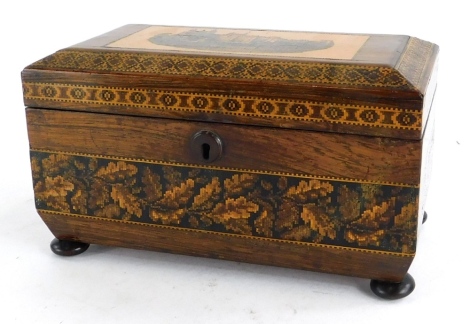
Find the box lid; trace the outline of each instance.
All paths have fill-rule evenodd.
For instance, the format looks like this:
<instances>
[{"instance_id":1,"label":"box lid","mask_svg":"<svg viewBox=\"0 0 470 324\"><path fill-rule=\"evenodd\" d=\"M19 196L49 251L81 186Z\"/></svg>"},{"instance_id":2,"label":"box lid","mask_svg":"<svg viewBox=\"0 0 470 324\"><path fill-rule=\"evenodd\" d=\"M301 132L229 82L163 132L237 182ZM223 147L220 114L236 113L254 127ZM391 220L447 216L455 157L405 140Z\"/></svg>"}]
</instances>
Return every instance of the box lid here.
<instances>
[{"instance_id":1,"label":"box lid","mask_svg":"<svg viewBox=\"0 0 470 324\"><path fill-rule=\"evenodd\" d=\"M408 36L322 33L136 25L128 25L95 38L59 51L25 68L22 73L25 105L32 107L207 121L314 130L411 139L421 139L434 95L438 47L431 43Z\"/></svg>"}]
</instances>

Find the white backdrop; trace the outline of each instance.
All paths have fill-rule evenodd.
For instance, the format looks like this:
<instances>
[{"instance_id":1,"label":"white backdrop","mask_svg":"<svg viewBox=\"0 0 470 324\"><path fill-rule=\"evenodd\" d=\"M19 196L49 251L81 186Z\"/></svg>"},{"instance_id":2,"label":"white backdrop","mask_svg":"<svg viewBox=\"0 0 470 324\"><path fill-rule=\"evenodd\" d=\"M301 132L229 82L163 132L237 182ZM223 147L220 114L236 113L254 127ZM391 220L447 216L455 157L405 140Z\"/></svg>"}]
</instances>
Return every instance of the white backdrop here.
<instances>
[{"instance_id":1,"label":"white backdrop","mask_svg":"<svg viewBox=\"0 0 470 324\"><path fill-rule=\"evenodd\" d=\"M468 323L467 291L470 287L467 274L470 215L467 204L469 198L470 106L468 97L468 32L470 25L461 1L432 2L404 1L285 1L277 3L256 1L135 1L119 2L89 1L72 2L44 0L3 4L0 22L2 29L0 83L1 110L0 127L0 323L129 323L137 319L144 323L327 323L364 323L430 322ZM364 33L407 34L437 43L441 47L438 86L433 108L437 116L433 172L427 207L429 219L420 233L417 255L410 270L417 283L415 291L407 298L393 302L380 300L369 292L369 280L270 267L142 251L93 246L84 254L73 258L61 258L51 253L48 246L52 236L35 212L31 180L20 73L25 66L55 51L129 23Z\"/></svg>"}]
</instances>

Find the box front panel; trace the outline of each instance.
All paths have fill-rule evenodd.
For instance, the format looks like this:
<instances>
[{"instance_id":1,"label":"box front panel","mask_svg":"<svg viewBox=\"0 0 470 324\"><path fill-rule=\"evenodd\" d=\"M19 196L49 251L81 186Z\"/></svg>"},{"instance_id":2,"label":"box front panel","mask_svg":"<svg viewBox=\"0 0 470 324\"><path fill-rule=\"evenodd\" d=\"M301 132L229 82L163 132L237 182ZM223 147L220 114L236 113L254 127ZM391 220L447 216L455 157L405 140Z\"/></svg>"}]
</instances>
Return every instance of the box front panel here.
<instances>
[{"instance_id":1,"label":"box front panel","mask_svg":"<svg viewBox=\"0 0 470 324\"><path fill-rule=\"evenodd\" d=\"M28 109L28 125L31 147L31 160L37 209L55 235L104 244L143 247L145 243L126 242L126 228L144 225L143 231L176 231L175 238L223 236L229 241L233 239L246 251L252 245L263 244L279 246L295 244L299 260L292 267L364 276L373 276L349 270L351 262L359 262L335 255L333 263L322 259L321 265L301 265L305 258L319 258L318 251L326 251L322 258L333 250L351 251L366 258L362 267L367 267L368 257L385 256L378 263L400 259L400 273L394 277L387 271L372 275L376 278L398 278L405 273L415 253L419 189L419 179L402 175L418 170L421 156L419 142L385 139L371 137L273 129L256 127L164 120L135 117ZM202 162L191 153L192 135L202 129L210 129L221 136L223 145L221 157L212 163ZM99 225L103 232L90 237L83 229L69 224L88 222ZM215 257L243 260L233 247L227 245ZM162 241L147 248L185 253L181 248L174 249L171 242ZM208 255L209 251L198 253L198 248L188 247L187 254ZM107 233L106 222L112 222L113 233ZM110 241L118 226L122 226L118 237ZM267 264L284 265L282 261L262 261ZM285 258L284 251L275 257ZM341 263L344 269L333 269Z\"/></svg>"}]
</instances>

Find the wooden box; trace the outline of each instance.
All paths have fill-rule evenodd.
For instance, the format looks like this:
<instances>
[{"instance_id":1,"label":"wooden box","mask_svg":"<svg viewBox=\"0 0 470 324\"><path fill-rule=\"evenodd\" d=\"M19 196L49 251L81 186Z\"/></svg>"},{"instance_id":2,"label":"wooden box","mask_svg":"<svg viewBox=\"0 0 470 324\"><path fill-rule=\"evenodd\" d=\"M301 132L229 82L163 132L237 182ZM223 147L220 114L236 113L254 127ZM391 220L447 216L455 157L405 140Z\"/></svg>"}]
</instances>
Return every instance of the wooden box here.
<instances>
[{"instance_id":1,"label":"wooden box","mask_svg":"<svg viewBox=\"0 0 470 324\"><path fill-rule=\"evenodd\" d=\"M438 46L409 36L341 34L129 25L55 53L25 68L22 75L31 153L31 163L36 206L39 214L57 239L50 243L54 253L72 255L84 251L89 243L162 251L326 272L370 278L375 293L388 298L402 297L413 290L413 280L407 273L416 251L417 231L423 219L433 135L432 99L434 94Z\"/></svg>"}]
</instances>

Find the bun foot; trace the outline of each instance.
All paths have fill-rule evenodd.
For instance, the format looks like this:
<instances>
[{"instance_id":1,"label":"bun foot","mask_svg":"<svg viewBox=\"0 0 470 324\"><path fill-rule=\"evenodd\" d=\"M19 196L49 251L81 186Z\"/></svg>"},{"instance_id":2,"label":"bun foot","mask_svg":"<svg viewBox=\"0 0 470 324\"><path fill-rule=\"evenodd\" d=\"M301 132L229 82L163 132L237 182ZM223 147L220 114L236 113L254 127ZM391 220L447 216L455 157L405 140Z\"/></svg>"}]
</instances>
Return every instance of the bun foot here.
<instances>
[{"instance_id":1,"label":"bun foot","mask_svg":"<svg viewBox=\"0 0 470 324\"><path fill-rule=\"evenodd\" d=\"M56 238L54 238L51 243L50 246L51 250L56 254L62 256L74 256L80 254L84 252L88 249L89 245L89 244L85 243L66 240L60 240Z\"/></svg>"},{"instance_id":2,"label":"bun foot","mask_svg":"<svg viewBox=\"0 0 470 324\"><path fill-rule=\"evenodd\" d=\"M407 273L403 279L403 281L399 283L388 282L388 281L371 280L370 286L373 293L379 297L384 299L393 300L403 298L409 295L414 290L415 286L415 282L412 276Z\"/></svg>"},{"instance_id":3,"label":"bun foot","mask_svg":"<svg viewBox=\"0 0 470 324\"><path fill-rule=\"evenodd\" d=\"M424 224L427 220L428 216L426 210L423 215L422 224Z\"/></svg>"}]
</instances>

